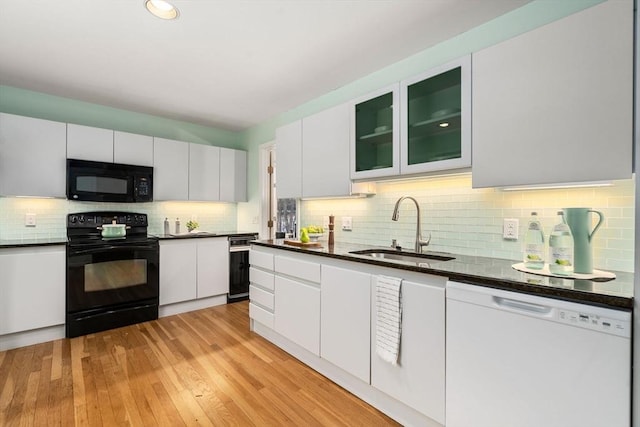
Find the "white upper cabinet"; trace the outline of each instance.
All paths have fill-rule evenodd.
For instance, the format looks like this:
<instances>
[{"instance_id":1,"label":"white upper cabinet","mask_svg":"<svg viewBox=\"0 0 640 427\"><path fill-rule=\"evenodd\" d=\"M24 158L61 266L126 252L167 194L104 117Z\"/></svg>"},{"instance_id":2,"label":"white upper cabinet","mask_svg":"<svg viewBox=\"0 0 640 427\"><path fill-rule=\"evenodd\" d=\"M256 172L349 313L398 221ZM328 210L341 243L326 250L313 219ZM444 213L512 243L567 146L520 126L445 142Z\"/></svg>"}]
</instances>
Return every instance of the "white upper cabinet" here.
<instances>
[{"instance_id":1,"label":"white upper cabinet","mask_svg":"<svg viewBox=\"0 0 640 427\"><path fill-rule=\"evenodd\" d=\"M206 145L192 143L188 144L189 152L188 174L189 178L188 187L189 200L198 201L218 201L220 198L220 148Z\"/></svg>"},{"instance_id":2,"label":"white upper cabinet","mask_svg":"<svg viewBox=\"0 0 640 427\"><path fill-rule=\"evenodd\" d=\"M400 117L401 129L400 136L401 174L413 174L470 167L471 163L471 58L470 55L434 68L426 72L400 82Z\"/></svg>"},{"instance_id":3,"label":"white upper cabinet","mask_svg":"<svg viewBox=\"0 0 640 427\"><path fill-rule=\"evenodd\" d=\"M189 200L189 144L183 142L160 138L154 138L154 200Z\"/></svg>"},{"instance_id":4,"label":"white upper cabinet","mask_svg":"<svg viewBox=\"0 0 640 427\"><path fill-rule=\"evenodd\" d=\"M350 108L351 125L350 138L351 179L366 179L400 175L400 159L399 92L399 84L394 84L390 86L371 93L352 102Z\"/></svg>"},{"instance_id":5,"label":"white upper cabinet","mask_svg":"<svg viewBox=\"0 0 640 427\"><path fill-rule=\"evenodd\" d=\"M113 145L114 143L114 131L109 129L105 129L74 124L69 123L67 126L67 158L95 161L108 162L114 162L114 157Z\"/></svg>"},{"instance_id":6,"label":"white upper cabinet","mask_svg":"<svg viewBox=\"0 0 640 427\"><path fill-rule=\"evenodd\" d=\"M473 163L472 178L474 187L485 187L593 181L630 178L632 171L633 90L633 0L605 2L478 52L473 59Z\"/></svg>"},{"instance_id":7,"label":"white upper cabinet","mask_svg":"<svg viewBox=\"0 0 640 427\"><path fill-rule=\"evenodd\" d=\"M3 113L0 113L0 194L10 196L59 197L66 197L66 124L57 122Z\"/></svg>"},{"instance_id":8,"label":"white upper cabinet","mask_svg":"<svg viewBox=\"0 0 640 427\"><path fill-rule=\"evenodd\" d=\"M129 133L126 132L114 131L114 162L117 163L153 167L153 137L149 136Z\"/></svg>"},{"instance_id":9,"label":"white upper cabinet","mask_svg":"<svg viewBox=\"0 0 640 427\"><path fill-rule=\"evenodd\" d=\"M319 197L346 196L350 195L351 188L349 154L349 131L350 127L349 104L343 104L302 119L302 197ZM280 152L278 152L277 163L281 164ZM278 184L282 183L278 179Z\"/></svg>"},{"instance_id":10,"label":"white upper cabinet","mask_svg":"<svg viewBox=\"0 0 640 427\"><path fill-rule=\"evenodd\" d=\"M224 148L220 148L220 201L231 202L247 202L247 151Z\"/></svg>"},{"instance_id":11,"label":"white upper cabinet","mask_svg":"<svg viewBox=\"0 0 640 427\"><path fill-rule=\"evenodd\" d=\"M302 121L299 120L276 129L276 179L277 197L281 199L286 198L298 198L302 196Z\"/></svg>"}]
</instances>

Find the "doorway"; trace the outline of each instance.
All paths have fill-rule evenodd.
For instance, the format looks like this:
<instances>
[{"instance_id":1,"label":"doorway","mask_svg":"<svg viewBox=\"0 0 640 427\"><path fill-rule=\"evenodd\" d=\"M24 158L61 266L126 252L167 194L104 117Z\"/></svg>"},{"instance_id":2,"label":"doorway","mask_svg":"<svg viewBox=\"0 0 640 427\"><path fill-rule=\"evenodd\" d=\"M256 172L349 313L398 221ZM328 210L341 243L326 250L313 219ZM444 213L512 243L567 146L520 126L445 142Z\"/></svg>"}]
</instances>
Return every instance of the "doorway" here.
<instances>
[{"instance_id":1,"label":"doorway","mask_svg":"<svg viewBox=\"0 0 640 427\"><path fill-rule=\"evenodd\" d=\"M277 199L277 167L275 142L270 142L260 146L260 185L262 190L261 209L260 234L260 239L288 238L297 236L298 216L299 208L297 199Z\"/></svg>"}]
</instances>

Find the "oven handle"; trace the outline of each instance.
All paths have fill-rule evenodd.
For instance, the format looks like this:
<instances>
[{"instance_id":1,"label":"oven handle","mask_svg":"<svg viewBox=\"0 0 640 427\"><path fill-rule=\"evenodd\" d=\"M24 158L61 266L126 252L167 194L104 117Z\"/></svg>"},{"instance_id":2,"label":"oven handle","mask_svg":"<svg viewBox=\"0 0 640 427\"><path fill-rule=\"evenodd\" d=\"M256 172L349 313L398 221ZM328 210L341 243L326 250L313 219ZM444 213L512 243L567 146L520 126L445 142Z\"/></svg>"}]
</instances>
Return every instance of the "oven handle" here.
<instances>
[{"instance_id":1,"label":"oven handle","mask_svg":"<svg viewBox=\"0 0 640 427\"><path fill-rule=\"evenodd\" d=\"M153 250L155 249L154 245L128 245L122 246L108 245L106 246L102 246L98 248L86 249L70 249L69 255L78 255L93 254L103 252L107 250Z\"/></svg>"},{"instance_id":2,"label":"oven handle","mask_svg":"<svg viewBox=\"0 0 640 427\"><path fill-rule=\"evenodd\" d=\"M251 246L231 246L229 250L229 252L233 253L234 252L240 252L249 251L250 247Z\"/></svg>"}]
</instances>

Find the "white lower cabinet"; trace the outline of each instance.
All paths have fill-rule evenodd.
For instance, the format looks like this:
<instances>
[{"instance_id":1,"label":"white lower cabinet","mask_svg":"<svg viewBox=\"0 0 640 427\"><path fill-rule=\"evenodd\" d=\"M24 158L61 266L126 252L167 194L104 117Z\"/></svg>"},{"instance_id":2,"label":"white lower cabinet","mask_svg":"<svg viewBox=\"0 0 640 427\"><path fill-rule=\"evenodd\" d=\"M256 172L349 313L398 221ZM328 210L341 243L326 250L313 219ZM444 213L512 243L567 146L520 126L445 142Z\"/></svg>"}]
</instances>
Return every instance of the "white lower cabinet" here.
<instances>
[{"instance_id":1,"label":"white lower cabinet","mask_svg":"<svg viewBox=\"0 0 640 427\"><path fill-rule=\"evenodd\" d=\"M279 276L275 276L275 331L316 355L320 355L320 288L298 281Z\"/></svg>"},{"instance_id":2,"label":"white lower cabinet","mask_svg":"<svg viewBox=\"0 0 640 427\"><path fill-rule=\"evenodd\" d=\"M445 417L445 292L446 278L442 277L299 253L292 251L253 245L250 252L251 276L249 315L252 330L280 347L312 368L404 425L443 426ZM379 274L402 278L402 333L398 365L385 362L376 355L375 278Z\"/></svg>"},{"instance_id":3,"label":"white lower cabinet","mask_svg":"<svg viewBox=\"0 0 640 427\"><path fill-rule=\"evenodd\" d=\"M160 306L218 295L226 294L228 290L229 270L227 238L220 237L218 238L203 238L164 240L160 242Z\"/></svg>"},{"instance_id":4,"label":"white lower cabinet","mask_svg":"<svg viewBox=\"0 0 640 427\"><path fill-rule=\"evenodd\" d=\"M370 383L370 341L371 313L370 309L371 289L371 275L342 268L323 265L321 271L321 357L362 380L366 383Z\"/></svg>"},{"instance_id":5,"label":"white lower cabinet","mask_svg":"<svg viewBox=\"0 0 640 427\"><path fill-rule=\"evenodd\" d=\"M249 255L250 268L249 272L250 276L249 299L250 299L249 312L249 316L252 322L257 322L274 330L275 290L274 259L274 255L260 250L258 247L252 246Z\"/></svg>"},{"instance_id":6,"label":"white lower cabinet","mask_svg":"<svg viewBox=\"0 0 640 427\"><path fill-rule=\"evenodd\" d=\"M197 238L197 290L196 294L197 298L201 298L224 294L228 293L229 279L228 241L227 237L220 237L218 238Z\"/></svg>"},{"instance_id":7,"label":"white lower cabinet","mask_svg":"<svg viewBox=\"0 0 640 427\"><path fill-rule=\"evenodd\" d=\"M404 280L401 285L402 301L402 321L401 340L398 364L394 366L378 357L375 352L376 333L375 318L372 322L371 337L371 385L438 422L444 424L445 416L445 278L433 276L433 284L427 281L420 283ZM372 299L372 309L375 314L375 299Z\"/></svg>"},{"instance_id":8,"label":"white lower cabinet","mask_svg":"<svg viewBox=\"0 0 640 427\"><path fill-rule=\"evenodd\" d=\"M65 245L55 246L0 249L0 335L8 334L65 324L65 268L66 258Z\"/></svg>"},{"instance_id":9,"label":"white lower cabinet","mask_svg":"<svg viewBox=\"0 0 640 427\"><path fill-rule=\"evenodd\" d=\"M196 286L196 265L197 247L195 242L185 239L184 240L166 241L160 241L160 279L159 300L161 306L174 303L196 299L197 293Z\"/></svg>"}]
</instances>

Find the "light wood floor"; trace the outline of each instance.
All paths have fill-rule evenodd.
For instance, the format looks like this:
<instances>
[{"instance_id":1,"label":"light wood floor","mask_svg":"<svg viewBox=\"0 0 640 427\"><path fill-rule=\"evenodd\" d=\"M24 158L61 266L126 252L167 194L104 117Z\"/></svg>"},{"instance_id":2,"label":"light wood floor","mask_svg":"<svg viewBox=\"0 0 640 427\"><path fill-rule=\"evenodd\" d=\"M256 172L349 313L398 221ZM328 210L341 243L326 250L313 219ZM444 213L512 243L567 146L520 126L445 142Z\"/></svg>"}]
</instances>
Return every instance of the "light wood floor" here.
<instances>
[{"instance_id":1,"label":"light wood floor","mask_svg":"<svg viewBox=\"0 0 640 427\"><path fill-rule=\"evenodd\" d=\"M183 425L244 426L385 426L398 424L249 330L247 302L241 302L164 318L154 321L72 339L65 339L8 351L0 352L0 426L44 425L111 426L179 426Z\"/></svg>"}]
</instances>

